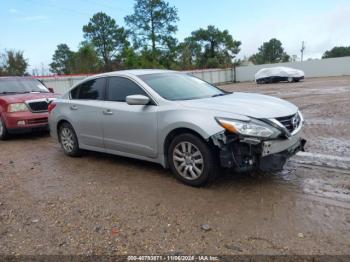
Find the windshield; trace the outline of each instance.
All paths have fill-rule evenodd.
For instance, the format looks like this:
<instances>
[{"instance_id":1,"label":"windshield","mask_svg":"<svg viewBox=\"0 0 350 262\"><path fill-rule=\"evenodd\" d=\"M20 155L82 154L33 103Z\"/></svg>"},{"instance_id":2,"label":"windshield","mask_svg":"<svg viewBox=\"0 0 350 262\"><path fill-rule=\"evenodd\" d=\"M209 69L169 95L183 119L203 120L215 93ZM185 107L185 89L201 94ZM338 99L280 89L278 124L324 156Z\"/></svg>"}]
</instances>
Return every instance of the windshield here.
<instances>
[{"instance_id":1,"label":"windshield","mask_svg":"<svg viewBox=\"0 0 350 262\"><path fill-rule=\"evenodd\" d=\"M161 73L157 74L150 74L138 76L162 97L168 100L188 100L205 98L223 95L227 94L227 93L193 76L185 74L177 73Z\"/></svg>"},{"instance_id":2,"label":"windshield","mask_svg":"<svg viewBox=\"0 0 350 262\"><path fill-rule=\"evenodd\" d=\"M0 94L5 94L10 93L8 94L17 93L42 92L47 93L49 92L47 88L39 81L35 79L26 78L26 79L15 78L1 79L0 77Z\"/></svg>"}]
</instances>

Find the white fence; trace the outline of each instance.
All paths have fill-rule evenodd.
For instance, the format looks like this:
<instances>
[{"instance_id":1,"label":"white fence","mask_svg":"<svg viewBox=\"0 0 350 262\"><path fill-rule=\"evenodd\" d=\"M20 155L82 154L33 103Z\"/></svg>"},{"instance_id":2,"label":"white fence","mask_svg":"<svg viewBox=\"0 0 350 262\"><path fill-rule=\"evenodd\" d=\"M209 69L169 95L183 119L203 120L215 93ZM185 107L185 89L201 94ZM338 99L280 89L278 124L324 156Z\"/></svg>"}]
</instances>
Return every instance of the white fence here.
<instances>
[{"instance_id":1,"label":"white fence","mask_svg":"<svg viewBox=\"0 0 350 262\"><path fill-rule=\"evenodd\" d=\"M246 66L241 66L236 68L236 81L240 82L249 81L253 81L255 73L262 68L280 66L285 66L303 70L306 77L320 77L337 76L350 75L350 57L343 57L341 58L334 58L317 60L313 60L301 62L293 62L274 64L270 64ZM188 72L201 79L214 84L233 82L235 78L235 74L233 68L227 69L216 69L202 70L188 71ZM56 93L63 93L76 83L84 79L88 75L81 75L77 76L58 76L39 78L49 87L53 88Z\"/></svg>"}]
</instances>

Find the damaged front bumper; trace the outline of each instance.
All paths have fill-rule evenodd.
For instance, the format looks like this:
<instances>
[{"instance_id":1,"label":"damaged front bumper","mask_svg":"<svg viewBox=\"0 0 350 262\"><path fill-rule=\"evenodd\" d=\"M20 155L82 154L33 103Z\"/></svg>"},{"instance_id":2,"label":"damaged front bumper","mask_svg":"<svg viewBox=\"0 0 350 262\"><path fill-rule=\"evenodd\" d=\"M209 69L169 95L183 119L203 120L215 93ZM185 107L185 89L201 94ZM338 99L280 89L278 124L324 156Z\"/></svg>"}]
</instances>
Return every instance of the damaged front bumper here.
<instances>
[{"instance_id":1,"label":"damaged front bumper","mask_svg":"<svg viewBox=\"0 0 350 262\"><path fill-rule=\"evenodd\" d=\"M215 135L211 137L213 142L220 150L220 158L221 166L227 168L231 168L238 172L250 171L256 169L257 169L267 172L281 171L288 158L294 155L299 151L304 151L304 147L306 140L300 137L300 132L288 138L263 141L257 138L243 137L235 135L227 134L223 132Z\"/></svg>"}]
</instances>

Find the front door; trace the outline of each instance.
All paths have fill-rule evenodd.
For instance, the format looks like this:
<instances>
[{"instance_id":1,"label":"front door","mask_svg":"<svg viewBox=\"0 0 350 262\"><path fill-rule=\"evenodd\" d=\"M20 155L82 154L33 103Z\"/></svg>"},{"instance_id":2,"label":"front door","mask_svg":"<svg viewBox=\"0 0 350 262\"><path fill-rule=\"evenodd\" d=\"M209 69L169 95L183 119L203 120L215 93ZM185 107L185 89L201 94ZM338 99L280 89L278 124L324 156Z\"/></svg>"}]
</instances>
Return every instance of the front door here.
<instances>
[{"instance_id":1,"label":"front door","mask_svg":"<svg viewBox=\"0 0 350 262\"><path fill-rule=\"evenodd\" d=\"M109 77L108 84L106 91L106 100L105 107L103 111L104 116L103 119L104 141L107 152L114 153L122 152L127 154L153 158L157 157L157 137L158 133L157 128L157 106L153 104L145 105L130 105L126 103L126 96L131 95L143 95L148 96L144 90L140 86L130 79L122 77Z\"/></svg>"}]
</instances>

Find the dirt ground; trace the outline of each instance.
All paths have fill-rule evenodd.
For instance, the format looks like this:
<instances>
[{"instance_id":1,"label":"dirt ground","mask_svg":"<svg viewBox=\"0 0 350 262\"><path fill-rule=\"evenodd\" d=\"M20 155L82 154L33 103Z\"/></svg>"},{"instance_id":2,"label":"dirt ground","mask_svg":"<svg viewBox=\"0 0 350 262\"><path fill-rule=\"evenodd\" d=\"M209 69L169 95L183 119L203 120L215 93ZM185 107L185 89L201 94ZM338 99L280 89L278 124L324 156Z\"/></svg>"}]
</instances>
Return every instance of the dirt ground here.
<instances>
[{"instance_id":1,"label":"dirt ground","mask_svg":"<svg viewBox=\"0 0 350 262\"><path fill-rule=\"evenodd\" d=\"M89 152L78 158L70 158L64 155L58 144L46 134L35 134L15 137L0 143L0 254L6 255L17 254L35 255L42 254L185 254L294 254L350 254L350 172L347 166L337 167L327 165L300 164L304 159L302 155L291 160L280 174L252 174L238 175L225 172L212 186L205 188L191 188L180 183L158 165L120 157ZM287 99L300 107L306 120L304 136L308 141L306 150L311 154L326 156L340 161L350 159L350 77L308 79L303 82L260 85L245 83L222 86L226 90L262 93Z\"/></svg>"}]
</instances>

